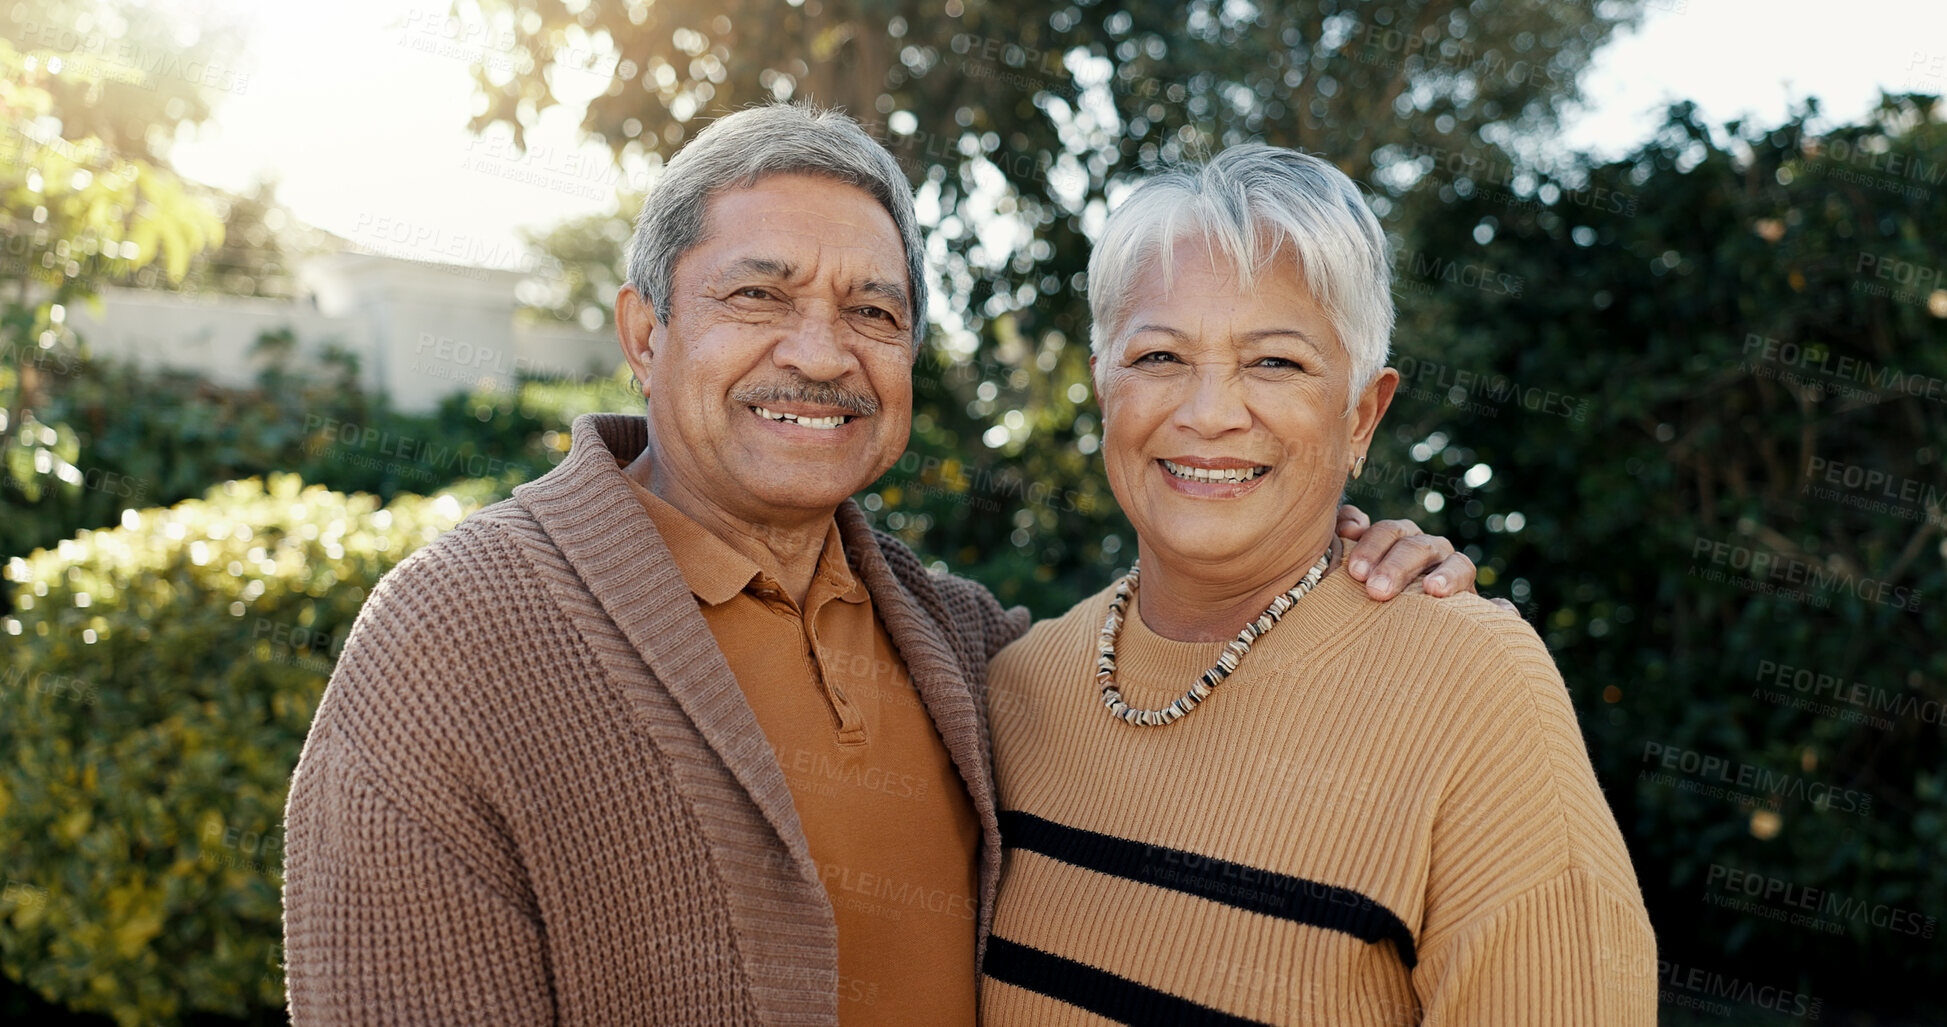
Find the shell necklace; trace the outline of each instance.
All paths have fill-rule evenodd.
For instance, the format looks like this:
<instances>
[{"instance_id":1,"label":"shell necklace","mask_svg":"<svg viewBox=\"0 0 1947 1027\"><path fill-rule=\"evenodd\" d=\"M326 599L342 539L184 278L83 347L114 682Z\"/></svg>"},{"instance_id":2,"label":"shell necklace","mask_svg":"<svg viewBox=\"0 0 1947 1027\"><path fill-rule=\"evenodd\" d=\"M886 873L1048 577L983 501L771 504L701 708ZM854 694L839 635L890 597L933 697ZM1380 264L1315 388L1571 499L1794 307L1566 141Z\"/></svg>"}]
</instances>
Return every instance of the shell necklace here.
<instances>
[{"instance_id":1,"label":"shell necklace","mask_svg":"<svg viewBox=\"0 0 1947 1027\"><path fill-rule=\"evenodd\" d=\"M1116 646L1129 602L1138 588L1139 559L1117 585L1102 628L1096 678L1106 708L1112 716L1134 726L1165 726L1193 712L1237 667L1257 639L1273 628L1294 605L1316 586L1330 564L1330 546L1297 584L1274 599L1261 616L1246 625L1224 649L1217 664L1194 681L1184 695L1161 709L1145 710L1128 707L1115 683Z\"/></svg>"}]
</instances>

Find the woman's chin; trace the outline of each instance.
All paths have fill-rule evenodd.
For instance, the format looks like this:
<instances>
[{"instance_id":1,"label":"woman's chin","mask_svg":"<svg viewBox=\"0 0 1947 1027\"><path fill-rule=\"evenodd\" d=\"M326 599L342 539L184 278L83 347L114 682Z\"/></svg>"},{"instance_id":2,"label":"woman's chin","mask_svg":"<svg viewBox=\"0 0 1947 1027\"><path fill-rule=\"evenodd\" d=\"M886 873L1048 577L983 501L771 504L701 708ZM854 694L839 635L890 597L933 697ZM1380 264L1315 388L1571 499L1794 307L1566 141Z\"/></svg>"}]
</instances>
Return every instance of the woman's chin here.
<instances>
[{"instance_id":1,"label":"woman's chin","mask_svg":"<svg viewBox=\"0 0 1947 1027\"><path fill-rule=\"evenodd\" d=\"M1206 569L1221 566L1233 566L1251 561L1254 554L1262 553L1261 540L1235 538L1222 531L1198 531L1194 529L1155 533L1143 532L1139 536L1156 561L1164 561L1186 568Z\"/></svg>"}]
</instances>

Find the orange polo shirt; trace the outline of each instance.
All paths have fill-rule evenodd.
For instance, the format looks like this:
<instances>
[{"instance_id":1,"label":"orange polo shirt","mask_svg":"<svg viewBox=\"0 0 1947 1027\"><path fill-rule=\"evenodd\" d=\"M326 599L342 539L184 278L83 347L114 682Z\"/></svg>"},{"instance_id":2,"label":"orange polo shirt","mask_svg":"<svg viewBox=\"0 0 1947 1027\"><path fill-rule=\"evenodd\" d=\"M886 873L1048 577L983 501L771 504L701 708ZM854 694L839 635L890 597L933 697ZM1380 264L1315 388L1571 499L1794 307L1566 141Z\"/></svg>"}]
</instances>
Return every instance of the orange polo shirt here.
<instances>
[{"instance_id":1,"label":"orange polo shirt","mask_svg":"<svg viewBox=\"0 0 1947 1027\"><path fill-rule=\"evenodd\" d=\"M778 759L834 911L838 934L839 1012L843 1024L974 1024L975 1014L978 819L961 778L893 643L874 612L871 597L848 565L836 522L831 523L803 609L760 566L630 478L683 575Z\"/></svg>"}]
</instances>

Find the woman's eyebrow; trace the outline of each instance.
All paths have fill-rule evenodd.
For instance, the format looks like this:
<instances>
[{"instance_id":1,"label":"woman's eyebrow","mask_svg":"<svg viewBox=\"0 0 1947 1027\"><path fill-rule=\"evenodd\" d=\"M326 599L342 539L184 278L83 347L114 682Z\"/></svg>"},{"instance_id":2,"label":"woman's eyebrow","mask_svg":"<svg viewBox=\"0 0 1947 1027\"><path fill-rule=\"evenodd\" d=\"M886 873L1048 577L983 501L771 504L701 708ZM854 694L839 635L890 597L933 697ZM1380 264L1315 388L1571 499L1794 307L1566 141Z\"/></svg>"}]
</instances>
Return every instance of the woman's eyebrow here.
<instances>
[{"instance_id":1,"label":"woman's eyebrow","mask_svg":"<svg viewBox=\"0 0 1947 1027\"><path fill-rule=\"evenodd\" d=\"M1319 345L1310 335L1301 329L1288 327L1276 327L1253 330L1242 334L1241 338L1244 342L1253 343L1281 337L1293 337L1316 349Z\"/></svg>"}]
</instances>

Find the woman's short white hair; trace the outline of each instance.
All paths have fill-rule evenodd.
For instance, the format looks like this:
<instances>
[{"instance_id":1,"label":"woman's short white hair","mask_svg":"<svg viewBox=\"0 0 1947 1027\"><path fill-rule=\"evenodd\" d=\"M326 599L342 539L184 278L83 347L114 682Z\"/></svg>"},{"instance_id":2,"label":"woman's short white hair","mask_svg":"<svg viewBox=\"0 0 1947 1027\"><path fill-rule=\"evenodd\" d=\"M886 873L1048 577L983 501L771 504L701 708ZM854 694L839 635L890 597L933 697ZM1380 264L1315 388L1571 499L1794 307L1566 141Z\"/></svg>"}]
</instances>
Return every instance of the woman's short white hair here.
<instances>
[{"instance_id":1,"label":"woman's short white hair","mask_svg":"<svg viewBox=\"0 0 1947 1027\"><path fill-rule=\"evenodd\" d=\"M1145 179L1110 215L1090 258L1087 281L1091 318L1091 352L1101 358L1105 346L1122 332L1135 285L1153 262L1159 262L1166 288L1171 280L1171 251L1178 238L1199 231L1212 252L1228 257L1247 289L1272 261L1289 252L1298 258L1308 290L1323 309L1353 362L1349 407L1386 362L1394 317L1385 235L1356 185L1330 162L1293 150L1258 143L1230 147L1206 163L1173 165Z\"/></svg>"}]
</instances>

